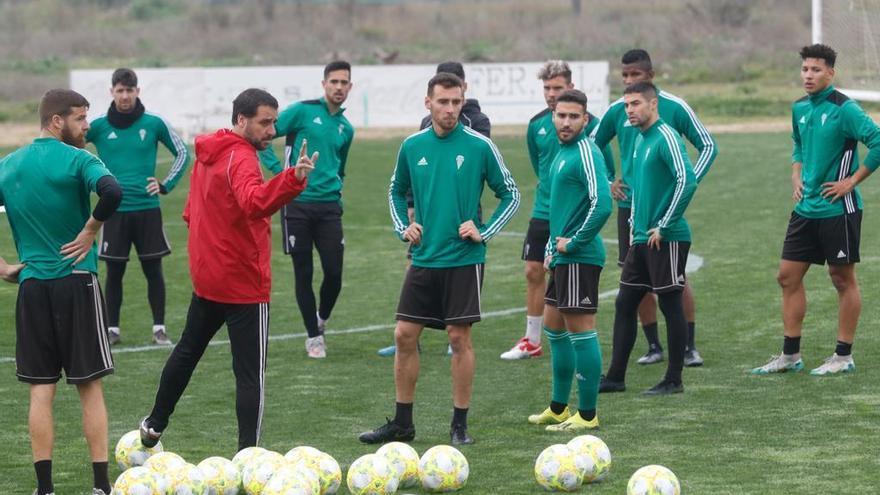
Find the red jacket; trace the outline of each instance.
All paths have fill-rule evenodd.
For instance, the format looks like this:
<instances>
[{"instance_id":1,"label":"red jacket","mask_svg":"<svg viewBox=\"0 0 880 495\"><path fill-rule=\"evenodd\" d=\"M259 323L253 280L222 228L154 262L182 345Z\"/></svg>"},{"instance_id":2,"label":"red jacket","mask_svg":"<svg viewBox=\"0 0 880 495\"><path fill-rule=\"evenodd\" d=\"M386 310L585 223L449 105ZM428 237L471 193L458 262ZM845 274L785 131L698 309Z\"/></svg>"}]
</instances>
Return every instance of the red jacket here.
<instances>
[{"instance_id":1,"label":"red jacket","mask_svg":"<svg viewBox=\"0 0 880 495\"><path fill-rule=\"evenodd\" d=\"M271 287L271 235L270 216L305 189L306 181L296 180L294 168L288 168L267 182L264 182L256 150L248 141L229 130L224 129L212 134L198 136L195 141L196 161L192 171L190 188L183 216L189 228L188 250L191 276L195 294L209 300L224 303L247 304L269 302Z\"/></svg>"}]
</instances>

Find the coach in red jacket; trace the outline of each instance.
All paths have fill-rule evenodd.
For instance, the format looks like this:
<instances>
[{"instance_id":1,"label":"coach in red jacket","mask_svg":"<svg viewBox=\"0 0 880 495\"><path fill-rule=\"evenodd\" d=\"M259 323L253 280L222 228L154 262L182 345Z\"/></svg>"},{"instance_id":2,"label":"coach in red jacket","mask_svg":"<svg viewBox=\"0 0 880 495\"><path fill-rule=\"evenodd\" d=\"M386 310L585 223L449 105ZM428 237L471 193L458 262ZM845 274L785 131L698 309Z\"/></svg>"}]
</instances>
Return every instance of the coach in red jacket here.
<instances>
[{"instance_id":1,"label":"coach in red jacket","mask_svg":"<svg viewBox=\"0 0 880 495\"><path fill-rule=\"evenodd\" d=\"M305 142L296 166L287 169L267 182L263 181L257 152L271 145L275 132L278 104L274 97L261 89L247 89L233 101L232 129L198 137L195 142L196 159L183 218L190 229L188 246L193 293L183 334L164 367L152 412L140 424L141 442L149 448L157 443L209 342L224 323L228 326L236 385L236 408L239 430L238 449L256 445L259 441L263 408L271 276L270 266L271 250L270 216L305 189L307 176L313 168L318 155L305 156Z\"/></svg>"}]
</instances>

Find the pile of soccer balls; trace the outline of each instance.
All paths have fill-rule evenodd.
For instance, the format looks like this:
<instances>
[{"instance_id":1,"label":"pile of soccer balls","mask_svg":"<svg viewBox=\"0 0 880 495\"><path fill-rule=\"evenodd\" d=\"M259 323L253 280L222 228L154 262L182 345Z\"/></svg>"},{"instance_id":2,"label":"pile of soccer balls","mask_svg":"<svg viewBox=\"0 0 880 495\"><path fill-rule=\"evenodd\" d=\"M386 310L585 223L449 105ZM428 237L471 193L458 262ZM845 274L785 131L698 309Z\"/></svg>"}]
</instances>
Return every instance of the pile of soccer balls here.
<instances>
[{"instance_id":1,"label":"pile of soccer balls","mask_svg":"<svg viewBox=\"0 0 880 495\"><path fill-rule=\"evenodd\" d=\"M535 464L535 476L538 483L547 490L554 491L572 492L580 489L581 485L601 481L607 476L611 463L610 451L604 441L592 435L582 435L573 439L566 444L555 444L544 449L537 458ZM657 465L650 465L637 470L630 478L627 489L627 495L680 495L680 485L674 473L667 468Z\"/></svg>"},{"instance_id":2,"label":"pile of soccer balls","mask_svg":"<svg viewBox=\"0 0 880 495\"><path fill-rule=\"evenodd\" d=\"M138 431L132 431L123 436L117 444L115 452L116 461L123 471L114 484L112 495L238 495L242 493L248 495L332 495L338 492L342 479L342 473L338 463L329 455L311 447L301 446L292 449L285 455L258 447L246 448L235 455L232 460L221 457L209 457L197 465L189 464L177 454L164 451L161 442L151 449L144 448L140 443Z\"/></svg>"},{"instance_id":3,"label":"pile of soccer balls","mask_svg":"<svg viewBox=\"0 0 880 495\"><path fill-rule=\"evenodd\" d=\"M367 454L352 462L347 474L347 485L352 495L385 495L394 493L399 489L411 488L420 485L428 492L449 492L459 490L466 484L469 474L469 465L463 454L453 447L446 445L438 445L427 450L420 458L417 452L409 445L397 441L382 446L375 454Z\"/></svg>"},{"instance_id":4,"label":"pile of soccer balls","mask_svg":"<svg viewBox=\"0 0 880 495\"><path fill-rule=\"evenodd\" d=\"M249 447L238 452L231 460L220 457L210 457L195 465L186 462L181 456L164 450L161 442L149 450L140 443L139 432L135 430L124 435L116 445L115 456L122 473L115 482L112 495L331 495L339 490L342 480L342 472L336 460L328 454L309 446L294 447L284 455L258 447ZM396 442L384 445L374 454L367 454L354 461L349 468L346 481L352 495L388 495L403 489L419 486L430 492L448 492L461 489L467 481L469 473L468 462L462 453L451 446L441 445L430 448L421 456L407 444Z\"/></svg>"}]
</instances>

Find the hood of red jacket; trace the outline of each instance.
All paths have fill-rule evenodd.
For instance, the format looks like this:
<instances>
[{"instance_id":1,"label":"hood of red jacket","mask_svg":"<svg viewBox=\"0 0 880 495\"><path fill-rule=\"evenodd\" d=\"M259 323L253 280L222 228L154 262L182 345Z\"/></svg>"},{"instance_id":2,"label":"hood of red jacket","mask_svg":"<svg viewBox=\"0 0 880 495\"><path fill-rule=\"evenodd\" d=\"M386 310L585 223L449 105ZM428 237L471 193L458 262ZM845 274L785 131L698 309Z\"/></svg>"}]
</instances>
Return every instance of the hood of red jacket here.
<instances>
[{"instance_id":1,"label":"hood of red jacket","mask_svg":"<svg viewBox=\"0 0 880 495\"><path fill-rule=\"evenodd\" d=\"M212 134L207 134L198 136L195 141L195 150L197 158L204 166L209 166L216 162L218 158L222 157L232 148L240 146L246 146L252 149L254 148L247 140L228 129L221 129Z\"/></svg>"}]
</instances>

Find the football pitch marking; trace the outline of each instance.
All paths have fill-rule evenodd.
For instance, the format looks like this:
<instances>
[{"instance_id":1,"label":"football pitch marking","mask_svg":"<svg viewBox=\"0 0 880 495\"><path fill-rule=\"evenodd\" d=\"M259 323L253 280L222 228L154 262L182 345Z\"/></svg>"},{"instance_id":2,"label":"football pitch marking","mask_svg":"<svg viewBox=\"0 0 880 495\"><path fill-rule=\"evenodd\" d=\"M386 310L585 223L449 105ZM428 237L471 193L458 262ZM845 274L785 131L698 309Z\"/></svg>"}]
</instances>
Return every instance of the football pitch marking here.
<instances>
[{"instance_id":1,"label":"football pitch marking","mask_svg":"<svg viewBox=\"0 0 880 495\"><path fill-rule=\"evenodd\" d=\"M326 335L335 335L365 333L382 330L390 330L396 327L394 323L370 325L339 330L327 330ZM113 349L111 354L119 354L136 353L152 351L168 351L174 347L165 346L150 345L146 346L122 347ZM482 312L482 318L490 318L526 312L526 307L516 307L492 311ZM703 258L698 255L691 253L688 257L686 269L686 273L693 273L699 270L704 264ZM306 332L272 335L267 338L271 341L281 341L307 337ZM618 289L613 289L599 293L600 300L618 295ZM230 344L228 338L219 340L213 340L207 345L214 346ZM0 357L0 363L15 363L15 357ZM607 243L616 244L616 240L606 240Z\"/></svg>"}]
</instances>

